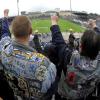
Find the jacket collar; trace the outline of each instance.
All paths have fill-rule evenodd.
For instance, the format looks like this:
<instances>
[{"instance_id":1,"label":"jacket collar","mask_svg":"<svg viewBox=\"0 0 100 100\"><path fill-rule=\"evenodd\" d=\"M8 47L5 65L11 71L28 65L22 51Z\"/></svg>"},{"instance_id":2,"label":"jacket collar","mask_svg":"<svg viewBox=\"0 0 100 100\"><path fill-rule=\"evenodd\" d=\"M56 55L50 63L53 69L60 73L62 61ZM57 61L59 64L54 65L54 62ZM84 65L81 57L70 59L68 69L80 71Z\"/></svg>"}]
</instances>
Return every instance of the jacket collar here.
<instances>
[{"instance_id":1,"label":"jacket collar","mask_svg":"<svg viewBox=\"0 0 100 100\"><path fill-rule=\"evenodd\" d=\"M28 51L32 51L31 52L35 51L35 52L37 51L33 48L27 45L24 45L14 40L13 39L12 45L13 43L13 46L24 49Z\"/></svg>"}]
</instances>

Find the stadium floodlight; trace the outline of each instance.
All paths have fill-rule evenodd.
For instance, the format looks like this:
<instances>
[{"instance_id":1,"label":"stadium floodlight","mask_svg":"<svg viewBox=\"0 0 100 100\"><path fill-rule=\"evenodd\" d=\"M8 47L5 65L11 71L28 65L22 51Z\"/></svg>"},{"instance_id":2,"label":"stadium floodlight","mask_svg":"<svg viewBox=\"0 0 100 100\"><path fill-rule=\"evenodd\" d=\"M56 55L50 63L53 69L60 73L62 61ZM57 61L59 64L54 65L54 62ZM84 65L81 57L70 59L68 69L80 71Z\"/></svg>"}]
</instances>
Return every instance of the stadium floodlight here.
<instances>
[{"instance_id":1,"label":"stadium floodlight","mask_svg":"<svg viewBox=\"0 0 100 100\"><path fill-rule=\"evenodd\" d=\"M70 0L70 12L72 16L72 0Z\"/></svg>"},{"instance_id":2,"label":"stadium floodlight","mask_svg":"<svg viewBox=\"0 0 100 100\"><path fill-rule=\"evenodd\" d=\"M70 0L70 10L72 13L72 0Z\"/></svg>"},{"instance_id":3,"label":"stadium floodlight","mask_svg":"<svg viewBox=\"0 0 100 100\"><path fill-rule=\"evenodd\" d=\"M18 16L19 14L19 0L17 0L17 4Z\"/></svg>"}]
</instances>

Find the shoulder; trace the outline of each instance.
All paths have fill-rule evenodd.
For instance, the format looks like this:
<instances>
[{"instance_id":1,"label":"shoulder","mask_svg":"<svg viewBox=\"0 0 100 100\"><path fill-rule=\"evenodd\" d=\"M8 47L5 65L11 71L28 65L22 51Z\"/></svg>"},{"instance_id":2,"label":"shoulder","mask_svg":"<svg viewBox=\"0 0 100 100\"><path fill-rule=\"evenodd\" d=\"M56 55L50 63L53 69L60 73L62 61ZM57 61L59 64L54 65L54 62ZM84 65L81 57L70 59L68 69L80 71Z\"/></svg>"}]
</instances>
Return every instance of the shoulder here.
<instances>
[{"instance_id":1,"label":"shoulder","mask_svg":"<svg viewBox=\"0 0 100 100\"><path fill-rule=\"evenodd\" d=\"M56 66L46 57L42 54L41 53L33 52L32 55L32 59L36 64L38 62L39 63L43 66L45 66L49 71L50 67L53 68Z\"/></svg>"},{"instance_id":2,"label":"shoulder","mask_svg":"<svg viewBox=\"0 0 100 100\"><path fill-rule=\"evenodd\" d=\"M79 63L80 59L80 55L78 51L76 50L74 51L73 51L70 61L71 64L77 65Z\"/></svg>"}]
</instances>

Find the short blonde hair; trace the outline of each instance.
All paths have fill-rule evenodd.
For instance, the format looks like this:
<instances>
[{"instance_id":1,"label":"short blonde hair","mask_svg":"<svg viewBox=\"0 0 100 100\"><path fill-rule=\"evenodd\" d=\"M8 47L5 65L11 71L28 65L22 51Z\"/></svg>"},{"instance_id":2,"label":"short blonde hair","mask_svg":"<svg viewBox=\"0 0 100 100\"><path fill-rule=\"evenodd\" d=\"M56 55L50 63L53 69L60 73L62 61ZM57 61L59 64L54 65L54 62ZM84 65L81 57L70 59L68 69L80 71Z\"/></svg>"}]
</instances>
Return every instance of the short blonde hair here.
<instances>
[{"instance_id":1,"label":"short blonde hair","mask_svg":"<svg viewBox=\"0 0 100 100\"><path fill-rule=\"evenodd\" d=\"M31 23L28 17L24 16L19 16L15 17L15 18L12 22L12 31L13 35L17 38L22 37L27 37L29 34L31 26Z\"/></svg>"}]
</instances>

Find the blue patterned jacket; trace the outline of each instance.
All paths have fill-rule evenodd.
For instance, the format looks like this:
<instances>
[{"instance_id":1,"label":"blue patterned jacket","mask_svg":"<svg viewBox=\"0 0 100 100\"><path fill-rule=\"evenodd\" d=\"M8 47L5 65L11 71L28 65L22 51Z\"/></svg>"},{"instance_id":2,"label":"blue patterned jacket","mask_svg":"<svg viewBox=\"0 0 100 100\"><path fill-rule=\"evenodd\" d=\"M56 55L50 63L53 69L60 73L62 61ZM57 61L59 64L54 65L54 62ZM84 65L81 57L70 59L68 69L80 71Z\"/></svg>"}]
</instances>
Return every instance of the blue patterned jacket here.
<instances>
[{"instance_id":1,"label":"blue patterned jacket","mask_svg":"<svg viewBox=\"0 0 100 100\"><path fill-rule=\"evenodd\" d=\"M49 61L49 59L42 55L43 54L38 53L32 48L25 45L23 45L17 42L12 40L10 37L10 35L9 26L6 18L4 18L4 20L2 22L2 29L0 45L0 54L1 60L4 66L4 68L9 76L10 77L9 79L12 85L12 80L17 79L18 85L17 83L17 87L21 90L20 94L18 89L18 92L14 83L12 86L14 90L16 95L19 95L28 98L34 98L31 100L39 100L37 99L43 97L43 96L51 86L55 80L56 74L56 68L54 64Z\"/></svg>"}]
</instances>

